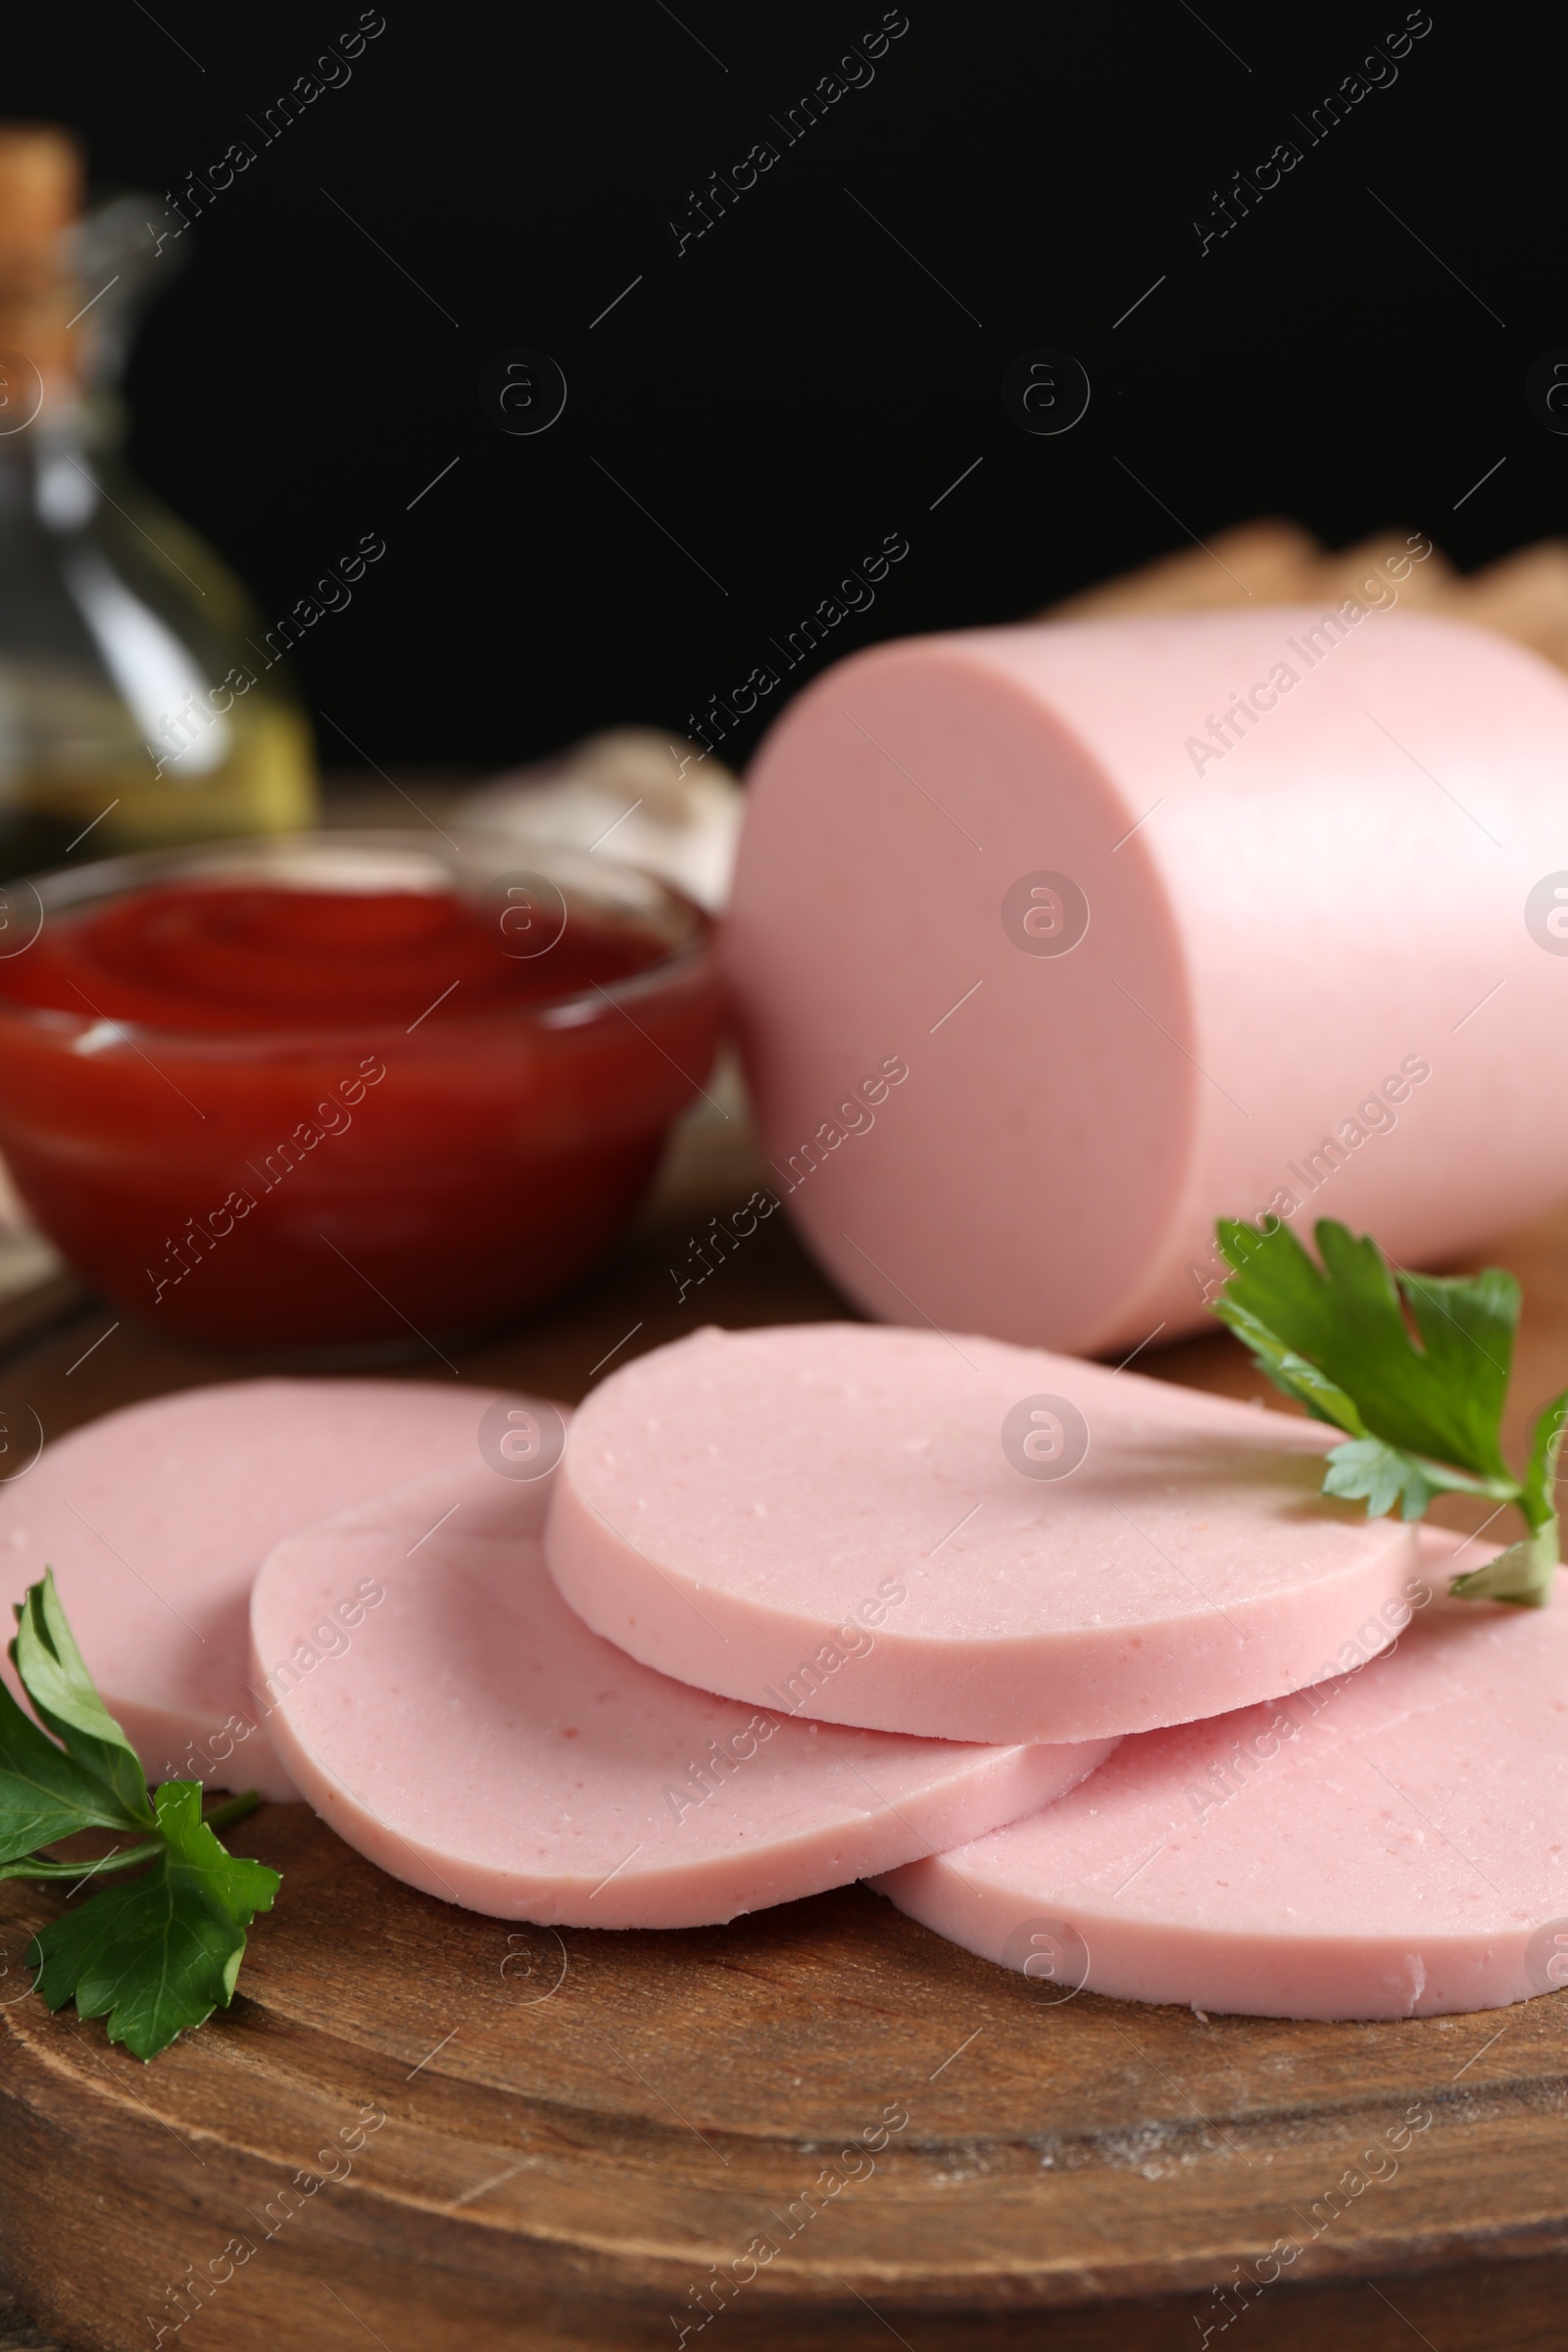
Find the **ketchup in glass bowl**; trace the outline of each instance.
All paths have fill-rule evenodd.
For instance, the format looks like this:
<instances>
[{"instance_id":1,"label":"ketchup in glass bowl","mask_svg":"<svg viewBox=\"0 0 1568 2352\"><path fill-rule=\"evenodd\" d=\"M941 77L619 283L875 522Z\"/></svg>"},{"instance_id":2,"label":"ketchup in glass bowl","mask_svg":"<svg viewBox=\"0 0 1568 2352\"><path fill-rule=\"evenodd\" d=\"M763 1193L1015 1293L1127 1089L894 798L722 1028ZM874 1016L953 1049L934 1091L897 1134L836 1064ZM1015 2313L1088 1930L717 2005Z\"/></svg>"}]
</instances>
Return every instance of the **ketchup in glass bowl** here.
<instances>
[{"instance_id":1,"label":"ketchup in glass bowl","mask_svg":"<svg viewBox=\"0 0 1568 2352\"><path fill-rule=\"evenodd\" d=\"M129 857L10 887L0 950L0 1148L30 1212L81 1274L117 1304L209 1343L286 1346L436 1338L499 1324L564 1287L605 1250L647 1191L670 1123L709 1076L722 1014L711 922L666 883L593 854L413 834L320 833Z\"/></svg>"}]
</instances>

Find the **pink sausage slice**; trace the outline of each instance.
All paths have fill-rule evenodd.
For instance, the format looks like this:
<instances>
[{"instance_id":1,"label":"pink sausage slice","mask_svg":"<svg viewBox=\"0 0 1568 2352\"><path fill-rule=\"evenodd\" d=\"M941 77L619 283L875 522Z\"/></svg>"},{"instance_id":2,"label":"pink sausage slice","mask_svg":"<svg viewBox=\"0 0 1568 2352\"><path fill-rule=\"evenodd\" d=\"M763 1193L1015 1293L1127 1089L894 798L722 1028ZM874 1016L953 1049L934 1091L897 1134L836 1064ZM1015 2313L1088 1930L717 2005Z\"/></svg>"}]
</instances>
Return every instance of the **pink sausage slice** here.
<instances>
[{"instance_id":1,"label":"pink sausage slice","mask_svg":"<svg viewBox=\"0 0 1568 2352\"><path fill-rule=\"evenodd\" d=\"M260 1573L251 1604L255 1681L276 1700L272 1737L300 1788L337 1834L388 1872L435 1896L500 1917L605 1928L700 1926L833 1886L1004 1822L1050 1801L1094 1769L1113 1745L973 1747L836 1729L717 1698L649 1671L589 1632L559 1598L543 1562L532 1496L478 1468L430 1478L281 1544Z\"/></svg>"},{"instance_id":2,"label":"pink sausage slice","mask_svg":"<svg viewBox=\"0 0 1568 2352\"><path fill-rule=\"evenodd\" d=\"M891 1328L817 1325L730 1333L709 1329L635 1361L610 1379L576 1412L546 1528L550 1566L564 1596L595 1630L660 1670L758 1704L799 1704L822 1719L957 1740L1078 1741L1210 1715L1330 1675L1339 1646L1365 1625L1374 1647L1387 1642L1415 1556L1413 1531L1317 1496L1327 1434L1317 1425L1094 1365L980 1339Z\"/></svg>"},{"instance_id":3,"label":"pink sausage slice","mask_svg":"<svg viewBox=\"0 0 1568 2352\"><path fill-rule=\"evenodd\" d=\"M396 1381L270 1379L217 1385L149 1400L112 1413L50 1444L34 1467L0 1488L0 1598L12 1602L50 1566L90 1671L154 1779L185 1777L287 1798L296 1794L268 1739L265 1707L248 1687L247 1608L251 1582L264 1556L282 1536L421 1473L477 1458L480 1422L492 1406L538 1417L548 1440L555 1410L467 1386Z\"/></svg>"},{"instance_id":4,"label":"pink sausage slice","mask_svg":"<svg viewBox=\"0 0 1568 2352\"><path fill-rule=\"evenodd\" d=\"M1453 1602L1417 1593L1415 1618L1397 1647L1344 1679L1217 1720L1129 1740L1089 1788L982 1841L890 1875L880 1888L911 1916L972 1951L1036 1977L1047 1999L1080 1986L1128 1999L1298 2019L1383 2019L1460 2012L1510 2003L1568 1984L1568 1601L1539 1612ZM1422 1538L1428 1595L1445 1591L1459 1539L1434 1533ZM1457 1565L1472 1567L1496 1547L1471 1544Z\"/></svg>"}]
</instances>

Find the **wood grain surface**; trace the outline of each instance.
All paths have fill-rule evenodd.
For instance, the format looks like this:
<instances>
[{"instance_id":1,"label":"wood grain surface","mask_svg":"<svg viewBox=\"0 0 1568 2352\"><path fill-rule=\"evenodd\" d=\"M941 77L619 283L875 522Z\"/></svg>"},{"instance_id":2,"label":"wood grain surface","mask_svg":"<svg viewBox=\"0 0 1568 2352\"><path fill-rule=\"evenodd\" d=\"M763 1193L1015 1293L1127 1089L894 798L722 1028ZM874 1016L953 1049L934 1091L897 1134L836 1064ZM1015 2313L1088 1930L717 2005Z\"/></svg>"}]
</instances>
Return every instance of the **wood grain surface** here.
<instances>
[{"instance_id":1,"label":"wood grain surface","mask_svg":"<svg viewBox=\"0 0 1568 2352\"><path fill-rule=\"evenodd\" d=\"M189 2339L209 2352L305 2346L308 2352L594 2352L705 2342L781 2352L811 2340L850 2352L1195 2347L1236 2328L1240 2347L1561 2347L1568 2275L1568 2003L1554 1996L1476 2017L1335 2027L1218 2017L1080 1996L1067 2002L948 1945L858 1886L693 1934L521 1930L450 1908L385 1879L294 1806L265 1808L232 1837L285 1873L277 1910L257 1925L232 2010L144 2068L68 2011L52 2018L25 1988L24 1944L55 1899L32 1886L0 1888L0 2256L19 2310L0 2309L0 2343L113 2351ZM611 1364L709 1320L735 1325L846 1313L775 1216L679 1304L670 1266L689 1269L688 1240L760 1182L743 1144L707 1139L612 1260L567 1301L459 1357L460 1377L577 1397ZM90 1303L62 1310L0 1367L0 1406L37 1412L50 1435L132 1397L256 1369L123 1324ZM1527 1294L1512 1446L1534 1406L1568 1380L1568 1213L1487 1253L1520 1272ZM1152 1374L1250 1396L1262 1386L1223 1333L1138 1360ZM1299 2249L1275 2283L1223 2291L1282 2241ZM442 1367L429 1355L385 1369L424 1377Z\"/></svg>"}]
</instances>

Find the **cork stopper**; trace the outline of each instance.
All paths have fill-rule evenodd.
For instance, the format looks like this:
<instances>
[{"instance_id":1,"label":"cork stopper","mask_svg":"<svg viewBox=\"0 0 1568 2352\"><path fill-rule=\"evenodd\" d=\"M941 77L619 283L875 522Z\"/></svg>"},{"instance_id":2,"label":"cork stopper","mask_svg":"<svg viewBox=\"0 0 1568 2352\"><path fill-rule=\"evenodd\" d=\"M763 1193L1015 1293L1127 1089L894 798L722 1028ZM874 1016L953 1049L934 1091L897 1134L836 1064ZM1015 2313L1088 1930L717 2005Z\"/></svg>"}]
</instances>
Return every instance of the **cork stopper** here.
<instances>
[{"instance_id":1,"label":"cork stopper","mask_svg":"<svg viewBox=\"0 0 1568 2352\"><path fill-rule=\"evenodd\" d=\"M67 130L51 124L0 123L0 396L8 405L25 408L38 398L39 378L44 396L76 380L79 357L69 334L69 324L79 309L79 290L72 272L68 237L82 210L84 174L81 148Z\"/></svg>"}]
</instances>

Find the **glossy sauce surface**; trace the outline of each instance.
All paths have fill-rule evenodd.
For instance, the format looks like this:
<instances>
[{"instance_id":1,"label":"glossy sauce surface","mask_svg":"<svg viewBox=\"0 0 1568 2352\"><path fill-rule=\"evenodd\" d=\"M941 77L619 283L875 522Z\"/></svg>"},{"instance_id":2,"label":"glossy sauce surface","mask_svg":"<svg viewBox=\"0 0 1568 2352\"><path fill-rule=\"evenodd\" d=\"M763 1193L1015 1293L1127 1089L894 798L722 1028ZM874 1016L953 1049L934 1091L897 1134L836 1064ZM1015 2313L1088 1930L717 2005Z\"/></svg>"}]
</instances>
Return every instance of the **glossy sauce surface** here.
<instances>
[{"instance_id":1,"label":"glossy sauce surface","mask_svg":"<svg viewBox=\"0 0 1568 2352\"><path fill-rule=\"evenodd\" d=\"M722 1004L710 924L697 911L651 889L646 907L498 883L473 898L452 887L316 888L207 874L147 884L80 906L51 907L32 945L0 961L0 1150L32 1214L84 1277L119 1306L217 1344L296 1346L389 1341L429 1351L432 1334L463 1334L500 1323L565 1286L600 1254L633 1210L657 1166L668 1124L709 1075ZM634 1009L621 1007L615 987L642 973Z\"/></svg>"},{"instance_id":2,"label":"glossy sauce surface","mask_svg":"<svg viewBox=\"0 0 1568 2352\"><path fill-rule=\"evenodd\" d=\"M496 909L447 891L339 891L210 882L162 884L51 916L30 950L0 965L0 994L12 1002L174 1030L264 1033L280 1029L357 1027L368 1021L405 1026L446 990L432 1020L529 1004L621 979L660 959L665 946L654 931L578 907L566 910L533 903Z\"/></svg>"}]
</instances>

